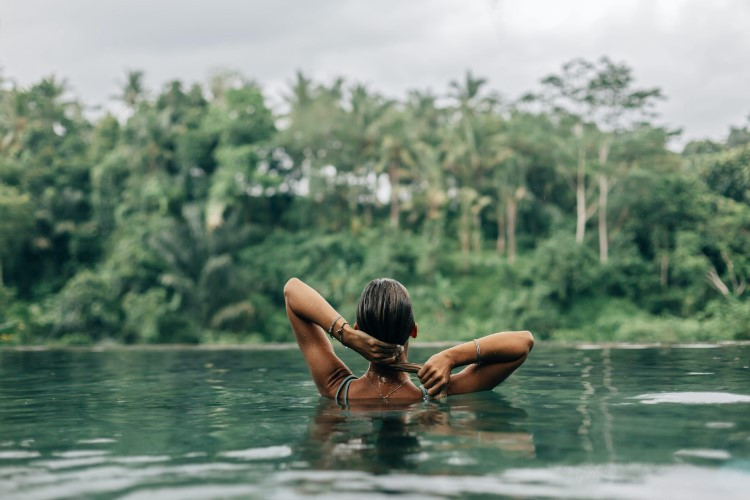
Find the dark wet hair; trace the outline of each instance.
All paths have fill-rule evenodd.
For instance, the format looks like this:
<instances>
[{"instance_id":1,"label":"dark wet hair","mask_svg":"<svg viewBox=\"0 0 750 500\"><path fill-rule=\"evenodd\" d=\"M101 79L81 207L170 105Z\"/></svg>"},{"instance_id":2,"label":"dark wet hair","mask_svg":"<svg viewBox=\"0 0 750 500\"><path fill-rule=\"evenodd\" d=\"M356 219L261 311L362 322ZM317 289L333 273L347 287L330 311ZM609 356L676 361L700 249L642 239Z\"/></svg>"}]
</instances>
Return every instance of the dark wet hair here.
<instances>
[{"instance_id":1,"label":"dark wet hair","mask_svg":"<svg viewBox=\"0 0 750 500\"><path fill-rule=\"evenodd\" d=\"M407 340L415 324L410 295L404 286L396 280L388 278L380 278L371 281L366 285L357 304L356 317L358 328L381 341L403 345Z\"/></svg>"}]
</instances>

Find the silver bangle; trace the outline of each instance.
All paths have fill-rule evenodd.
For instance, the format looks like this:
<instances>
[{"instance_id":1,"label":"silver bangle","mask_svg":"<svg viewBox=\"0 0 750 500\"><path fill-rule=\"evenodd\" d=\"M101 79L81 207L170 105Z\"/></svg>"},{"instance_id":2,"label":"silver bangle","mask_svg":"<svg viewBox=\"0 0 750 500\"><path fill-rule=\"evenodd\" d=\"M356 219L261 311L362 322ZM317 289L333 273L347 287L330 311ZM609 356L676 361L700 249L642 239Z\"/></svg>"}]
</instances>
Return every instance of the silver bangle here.
<instances>
[{"instance_id":1,"label":"silver bangle","mask_svg":"<svg viewBox=\"0 0 750 500\"><path fill-rule=\"evenodd\" d=\"M472 339L475 344L476 348L476 356L477 356L475 365L476 364L479 365L481 361L480 356L481 353L479 344L477 340L476 339Z\"/></svg>"},{"instance_id":2,"label":"silver bangle","mask_svg":"<svg viewBox=\"0 0 750 500\"><path fill-rule=\"evenodd\" d=\"M333 321L330 326L328 330L328 334L332 336L333 332L333 329L336 323L342 316L340 315L338 315Z\"/></svg>"}]
</instances>

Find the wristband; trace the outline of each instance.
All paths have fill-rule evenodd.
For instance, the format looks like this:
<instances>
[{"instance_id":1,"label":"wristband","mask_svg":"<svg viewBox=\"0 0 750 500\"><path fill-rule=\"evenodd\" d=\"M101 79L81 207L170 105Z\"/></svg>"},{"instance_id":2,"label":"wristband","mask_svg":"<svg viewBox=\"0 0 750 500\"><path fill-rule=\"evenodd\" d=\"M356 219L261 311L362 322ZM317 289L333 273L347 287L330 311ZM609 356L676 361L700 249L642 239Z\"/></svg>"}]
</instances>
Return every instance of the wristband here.
<instances>
[{"instance_id":1,"label":"wristband","mask_svg":"<svg viewBox=\"0 0 750 500\"><path fill-rule=\"evenodd\" d=\"M339 342L347 348L349 347L344 343L343 337L343 334L344 326L350 323L346 322L348 321L344 321L344 322L341 326L337 331L337 333L339 336Z\"/></svg>"}]
</instances>

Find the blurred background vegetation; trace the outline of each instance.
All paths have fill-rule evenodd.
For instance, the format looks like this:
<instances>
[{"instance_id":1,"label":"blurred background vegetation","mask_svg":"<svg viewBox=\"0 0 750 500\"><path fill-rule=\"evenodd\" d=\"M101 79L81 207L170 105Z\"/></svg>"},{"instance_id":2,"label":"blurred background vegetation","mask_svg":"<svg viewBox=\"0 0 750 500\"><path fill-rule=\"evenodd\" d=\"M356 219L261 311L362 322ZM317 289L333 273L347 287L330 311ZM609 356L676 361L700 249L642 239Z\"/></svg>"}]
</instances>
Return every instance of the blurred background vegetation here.
<instances>
[{"instance_id":1,"label":"blurred background vegetation","mask_svg":"<svg viewBox=\"0 0 750 500\"><path fill-rule=\"evenodd\" d=\"M518 100L506 101L470 71L438 93L416 91L391 99L368 87L339 80L322 83L297 73L282 105L271 106L256 83L232 72L215 74L204 86L173 81L157 92L144 88L142 73L129 71L117 97L128 107L127 115L89 117L61 80L51 77L24 88L5 79L0 86L0 344L49 344L290 341L292 337L285 316L282 288L287 279L297 275L318 289L352 322L355 301L368 279L392 276L409 287L424 340L460 339L504 329L529 328L541 339L604 341L672 341L750 338L750 131L747 123L731 127L724 142L692 141L679 153L668 148L670 138L680 132L657 125L655 111L662 91L636 87L630 67L603 58L597 61L572 60Z\"/></svg>"}]
</instances>

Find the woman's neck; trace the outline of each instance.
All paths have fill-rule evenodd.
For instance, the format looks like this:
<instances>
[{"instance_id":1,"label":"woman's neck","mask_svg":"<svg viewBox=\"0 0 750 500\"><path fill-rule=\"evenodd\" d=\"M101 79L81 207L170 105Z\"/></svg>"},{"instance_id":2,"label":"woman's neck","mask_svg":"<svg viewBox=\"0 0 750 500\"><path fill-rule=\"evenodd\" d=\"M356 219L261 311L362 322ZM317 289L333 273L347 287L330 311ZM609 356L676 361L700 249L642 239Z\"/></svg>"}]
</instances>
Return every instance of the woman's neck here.
<instances>
[{"instance_id":1,"label":"woman's neck","mask_svg":"<svg viewBox=\"0 0 750 500\"><path fill-rule=\"evenodd\" d=\"M374 376L388 379L401 381L408 377L408 374L404 373L403 370L393 370L389 364L380 364L371 362L367 373L372 373ZM408 339L403 345L403 349L394 363L405 363L407 360L409 345Z\"/></svg>"},{"instance_id":2,"label":"woman's neck","mask_svg":"<svg viewBox=\"0 0 750 500\"><path fill-rule=\"evenodd\" d=\"M382 377L394 380L402 380L408 378L408 375L402 371L392 369L390 365L384 364L370 363L368 372L378 377ZM395 362L402 363L406 361L406 356L404 352Z\"/></svg>"}]
</instances>

